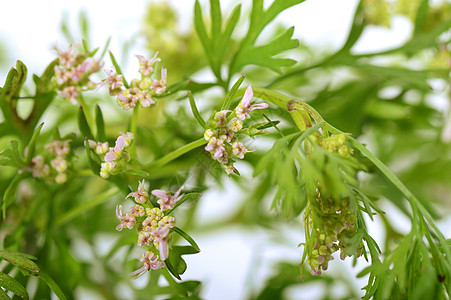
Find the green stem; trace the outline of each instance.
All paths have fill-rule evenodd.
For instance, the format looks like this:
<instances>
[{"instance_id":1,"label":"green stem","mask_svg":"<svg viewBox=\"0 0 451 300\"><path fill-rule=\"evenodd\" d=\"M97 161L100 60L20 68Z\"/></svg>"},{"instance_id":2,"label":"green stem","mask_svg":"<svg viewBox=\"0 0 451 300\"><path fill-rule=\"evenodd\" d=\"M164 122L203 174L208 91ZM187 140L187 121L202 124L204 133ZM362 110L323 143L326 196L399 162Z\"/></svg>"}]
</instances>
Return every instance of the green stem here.
<instances>
[{"instance_id":1,"label":"green stem","mask_svg":"<svg viewBox=\"0 0 451 300\"><path fill-rule=\"evenodd\" d=\"M412 209L414 215L412 219L413 225L411 226L416 226L418 221L418 211L424 217L428 225L432 228L436 235L441 245L447 245L446 239L436 225L433 219L429 213L424 207L421 203L405 185L401 181L390 169L371 152L364 146L359 142L350 136L346 136L349 141L352 145L369 159L404 196L409 202ZM451 264L451 252L449 247L443 247L447 257L447 259ZM335 133L342 133L340 130L336 129L329 125L329 127L334 129Z\"/></svg>"},{"instance_id":2,"label":"green stem","mask_svg":"<svg viewBox=\"0 0 451 300\"><path fill-rule=\"evenodd\" d=\"M177 291L180 295L188 296L187 295L186 290L185 290L177 283L169 272L167 268L165 268L160 271L168 283L170 287Z\"/></svg>"},{"instance_id":3,"label":"green stem","mask_svg":"<svg viewBox=\"0 0 451 300\"><path fill-rule=\"evenodd\" d=\"M138 116L139 106L135 106L133 109L133 113L130 126L130 129L133 134L135 138L135 141L131 144L130 153L132 158L136 158L136 146L137 130Z\"/></svg>"},{"instance_id":4,"label":"green stem","mask_svg":"<svg viewBox=\"0 0 451 300\"><path fill-rule=\"evenodd\" d=\"M174 160L184 154L190 151L207 143L207 141L203 138L201 138L197 140L183 146L171 152L157 160L148 164L144 167L144 169L161 167L162 166Z\"/></svg>"},{"instance_id":5,"label":"green stem","mask_svg":"<svg viewBox=\"0 0 451 300\"><path fill-rule=\"evenodd\" d=\"M55 220L54 224L55 226L59 226L69 221L77 216L81 214L85 211L103 203L103 202L119 192L119 188L115 187L95 197L89 201L73 208L60 216Z\"/></svg>"}]
</instances>

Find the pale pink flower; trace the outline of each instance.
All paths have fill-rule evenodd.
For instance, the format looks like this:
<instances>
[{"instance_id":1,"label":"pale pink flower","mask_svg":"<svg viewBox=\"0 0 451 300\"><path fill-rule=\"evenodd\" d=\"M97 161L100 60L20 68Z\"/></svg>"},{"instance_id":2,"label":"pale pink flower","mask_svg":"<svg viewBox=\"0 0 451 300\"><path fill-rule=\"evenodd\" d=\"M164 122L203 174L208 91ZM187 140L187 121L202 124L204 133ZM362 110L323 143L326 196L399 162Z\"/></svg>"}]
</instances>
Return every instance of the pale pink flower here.
<instances>
[{"instance_id":1,"label":"pale pink flower","mask_svg":"<svg viewBox=\"0 0 451 300\"><path fill-rule=\"evenodd\" d=\"M144 180L142 180L139 184L137 192L132 192L127 195L126 199L130 197L134 197L135 201L138 203L144 204L148 199L149 196L147 191L144 188Z\"/></svg>"},{"instance_id":2,"label":"pale pink flower","mask_svg":"<svg viewBox=\"0 0 451 300\"><path fill-rule=\"evenodd\" d=\"M158 221L160 220L164 217L164 213L162 212L160 208L155 207L153 208L147 208L146 211L146 215L149 217Z\"/></svg>"},{"instance_id":3,"label":"pale pink flower","mask_svg":"<svg viewBox=\"0 0 451 300\"><path fill-rule=\"evenodd\" d=\"M104 70L108 77L103 81L97 84L100 86L96 89L99 89L105 85L109 84L110 88L110 92L120 90L123 85L123 79L122 75L117 74L117 72L114 66L111 66L111 70L106 69Z\"/></svg>"},{"instance_id":4,"label":"pale pink flower","mask_svg":"<svg viewBox=\"0 0 451 300\"><path fill-rule=\"evenodd\" d=\"M231 110L223 110L218 112L217 112L214 117L214 120L218 122L218 126L220 127L224 127L226 125L227 121L227 116L226 118L227 113L232 112Z\"/></svg>"},{"instance_id":5,"label":"pale pink flower","mask_svg":"<svg viewBox=\"0 0 451 300\"><path fill-rule=\"evenodd\" d=\"M138 236L138 245L141 246L148 246L152 244L154 239L154 238L150 231L141 231Z\"/></svg>"},{"instance_id":6,"label":"pale pink flower","mask_svg":"<svg viewBox=\"0 0 451 300\"><path fill-rule=\"evenodd\" d=\"M154 228L158 227L158 221L155 219L151 217L147 217L142 223L142 230L145 231L150 232L154 230Z\"/></svg>"},{"instance_id":7,"label":"pale pink flower","mask_svg":"<svg viewBox=\"0 0 451 300\"><path fill-rule=\"evenodd\" d=\"M71 78L71 72L66 69L63 69L58 66L54 66L56 67L54 68L56 81L59 85L62 85Z\"/></svg>"},{"instance_id":8,"label":"pale pink flower","mask_svg":"<svg viewBox=\"0 0 451 300\"><path fill-rule=\"evenodd\" d=\"M232 150L234 155L241 159L243 159L246 153L250 151L244 147L243 143L239 142L234 142L232 146Z\"/></svg>"},{"instance_id":9,"label":"pale pink flower","mask_svg":"<svg viewBox=\"0 0 451 300\"><path fill-rule=\"evenodd\" d=\"M146 60L144 56L140 55L135 55L138 59L140 63L140 66L139 71L142 75L147 76L148 76L153 73L153 65L157 62L161 61L161 59L157 57L158 53L157 51L155 55L152 59L148 60Z\"/></svg>"},{"instance_id":10,"label":"pale pink flower","mask_svg":"<svg viewBox=\"0 0 451 300\"><path fill-rule=\"evenodd\" d=\"M215 138L217 137L212 137L209 141L209 142L205 148L205 150L206 150L213 154L215 160L217 160L224 156L224 153L225 149L223 145L223 141L220 139Z\"/></svg>"},{"instance_id":11,"label":"pale pink flower","mask_svg":"<svg viewBox=\"0 0 451 300\"><path fill-rule=\"evenodd\" d=\"M222 141L228 143L235 139L236 139L235 133L232 131L226 128L225 128L221 130L219 137Z\"/></svg>"},{"instance_id":12,"label":"pale pink flower","mask_svg":"<svg viewBox=\"0 0 451 300\"><path fill-rule=\"evenodd\" d=\"M56 156L61 156L63 157L68 155L70 151L70 146L69 142L72 140L66 140L62 141L56 140L46 145L50 153Z\"/></svg>"},{"instance_id":13,"label":"pale pink flower","mask_svg":"<svg viewBox=\"0 0 451 300\"><path fill-rule=\"evenodd\" d=\"M136 223L136 218L128 212L126 215L122 215L122 206L120 205L119 204L116 208L116 216L120 223L116 228L116 230L120 231L124 228L133 229Z\"/></svg>"},{"instance_id":14,"label":"pale pink flower","mask_svg":"<svg viewBox=\"0 0 451 300\"><path fill-rule=\"evenodd\" d=\"M143 206L139 205L134 205L130 210L130 212L133 216L138 217L143 217L145 214L145 210Z\"/></svg>"},{"instance_id":15,"label":"pale pink flower","mask_svg":"<svg viewBox=\"0 0 451 300\"><path fill-rule=\"evenodd\" d=\"M185 187L183 186L177 190L175 194L171 196L171 195L166 192L162 190L157 189L152 191L151 194L159 198L157 202L160 206L161 211L172 209L176 203L180 200L181 200L184 195L184 194L180 195L181 190Z\"/></svg>"},{"instance_id":16,"label":"pale pink flower","mask_svg":"<svg viewBox=\"0 0 451 300\"><path fill-rule=\"evenodd\" d=\"M153 85L152 83L151 90L152 90L158 95L159 95L165 92L166 90L167 72L167 69L163 68L161 70L161 79L159 80L154 80Z\"/></svg>"},{"instance_id":17,"label":"pale pink flower","mask_svg":"<svg viewBox=\"0 0 451 300\"><path fill-rule=\"evenodd\" d=\"M128 147L130 145L134 138L134 134L130 132L125 133L125 134L122 132L120 132L120 137L121 135L124 139L125 143L125 147Z\"/></svg>"},{"instance_id":18,"label":"pale pink flower","mask_svg":"<svg viewBox=\"0 0 451 300\"><path fill-rule=\"evenodd\" d=\"M130 89L126 90L125 90L119 93L118 98L118 104L123 107L124 110L127 110L135 107L138 100L136 96L132 93L131 93Z\"/></svg>"},{"instance_id":19,"label":"pale pink flower","mask_svg":"<svg viewBox=\"0 0 451 300\"><path fill-rule=\"evenodd\" d=\"M204 136L205 140L209 141L211 138L216 136L217 132L216 130L208 129L204 132Z\"/></svg>"},{"instance_id":20,"label":"pale pink flower","mask_svg":"<svg viewBox=\"0 0 451 300\"><path fill-rule=\"evenodd\" d=\"M53 169L57 170L56 171L61 173L62 172L66 171L68 167L67 161L62 157L60 156L58 156L50 162Z\"/></svg>"},{"instance_id":21,"label":"pale pink flower","mask_svg":"<svg viewBox=\"0 0 451 300\"><path fill-rule=\"evenodd\" d=\"M251 100L253 97L253 92L251 86L249 86L246 90L246 91L239 105L236 107L235 111L238 118L243 121L245 119L250 118L250 112L256 109L263 109L268 108L268 104L264 103L258 104L251 104Z\"/></svg>"},{"instance_id":22,"label":"pale pink flower","mask_svg":"<svg viewBox=\"0 0 451 300\"><path fill-rule=\"evenodd\" d=\"M73 45L68 48L69 49L65 51L60 47L59 43L56 43L56 50L59 56L59 61L60 65L62 65L68 68L71 68L75 60L74 54L75 48L78 46L75 44Z\"/></svg>"},{"instance_id":23,"label":"pale pink flower","mask_svg":"<svg viewBox=\"0 0 451 300\"><path fill-rule=\"evenodd\" d=\"M119 136L116 141L115 146L114 148L111 147L108 153L107 152L104 158L105 162L108 162L117 160L122 157L123 152L122 154L124 148L125 148L126 143L126 139L122 136Z\"/></svg>"},{"instance_id":24,"label":"pale pink flower","mask_svg":"<svg viewBox=\"0 0 451 300\"><path fill-rule=\"evenodd\" d=\"M129 274L129 276L134 276L136 275L135 279L141 276L147 271L151 269L154 270L160 269L164 267L165 267L165 263L160 261L159 260L157 255L151 251L145 251L143 255L139 261L143 262L143 266L139 269Z\"/></svg>"},{"instance_id":25,"label":"pale pink flower","mask_svg":"<svg viewBox=\"0 0 451 300\"><path fill-rule=\"evenodd\" d=\"M235 118L230 122L229 127L229 129L234 132L236 133L242 130L243 126L243 122L239 119Z\"/></svg>"},{"instance_id":26,"label":"pale pink flower","mask_svg":"<svg viewBox=\"0 0 451 300\"><path fill-rule=\"evenodd\" d=\"M62 91L58 90L57 93L61 98L68 99L72 104L76 105L78 104L77 97L79 96L79 92L77 88L74 86L67 86L69 87L65 87Z\"/></svg>"}]
</instances>

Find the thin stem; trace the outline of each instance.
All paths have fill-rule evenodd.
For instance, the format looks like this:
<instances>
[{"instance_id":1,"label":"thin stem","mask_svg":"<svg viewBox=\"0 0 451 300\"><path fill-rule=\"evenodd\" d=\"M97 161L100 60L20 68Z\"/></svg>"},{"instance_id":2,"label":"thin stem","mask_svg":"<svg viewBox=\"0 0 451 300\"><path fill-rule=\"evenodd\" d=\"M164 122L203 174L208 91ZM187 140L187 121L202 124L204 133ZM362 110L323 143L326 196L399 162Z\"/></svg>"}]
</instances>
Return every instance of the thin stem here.
<instances>
[{"instance_id":1,"label":"thin stem","mask_svg":"<svg viewBox=\"0 0 451 300\"><path fill-rule=\"evenodd\" d=\"M136 144L137 132L138 114L139 110L139 106L138 105L133 108L133 113L130 126L130 130L133 134L135 138L135 141L131 144L130 153L132 158L136 158Z\"/></svg>"},{"instance_id":2,"label":"thin stem","mask_svg":"<svg viewBox=\"0 0 451 300\"><path fill-rule=\"evenodd\" d=\"M119 192L119 190L116 186L105 192L95 197L89 201L77 206L63 214L59 217L56 219L54 224L55 226L59 226L69 221L87 210L88 210L98 205L99 205L111 197Z\"/></svg>"},{"instance_id":3,"label":"thin stem","mask_svg":"<svg viewBox=\"0 0 451 300\"><path fill-rule=\"evenodd\" d=\"M178 293L182 295L187 296L186 290L185 290L177 283L169 272L167 268L163 268L165 269L161 269L161 272L164 277L168 283L171 288L178 291Z\"/></svg>"},{"instance_id":4,"label":"thin stem","mask_svg":"<svg viewBox=\"0 0 451 300\"><path fill-rule=\"evenodd\" d=\"M144 169L161 167L162 166L174 160L184 154L190 151L207 143L207 141L203 138L201 138L197 140L183 146L171 152L157 160L148 164L144 167Z\"/></svg>"}]
</instances>

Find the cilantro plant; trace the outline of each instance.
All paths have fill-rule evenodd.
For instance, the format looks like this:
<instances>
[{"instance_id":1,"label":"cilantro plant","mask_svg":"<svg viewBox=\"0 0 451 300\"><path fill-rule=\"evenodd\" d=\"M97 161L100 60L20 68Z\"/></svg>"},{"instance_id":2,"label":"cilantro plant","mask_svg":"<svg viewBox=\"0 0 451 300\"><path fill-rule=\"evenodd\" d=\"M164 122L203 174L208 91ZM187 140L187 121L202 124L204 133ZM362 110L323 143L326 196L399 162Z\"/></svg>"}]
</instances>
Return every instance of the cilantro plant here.
<instances>
[{"instance_id":1,"label":"cilantro plant","mask_svg":"<svg viewBox=\"0 0 451 300\"><path fill-rule=\"evenodd\" d=\"M240 3L226 13L218 0L194 3L192 30L183 33L177 31L177 12L165 3L152 4L146 13L142 33L149 52L127 56L127 61L136 65L135 79L127 78L108 45L91 50L87 17L81 16L82 38L75 44L67 24L62 25L68 47L55 44L55 58L39 76L34 74L29 85L26 66L18 59L0 90L1 123L0 188L2 192L0 233L0 299L49 299L52 293L60 299L80 298L80 288L93 290L105 299L133 298L138 299L203 299L202 281L183 279L186 269L198 267L185 261L187 255L202 255L195 236L238 225L260 227L285 238L283 227L303 232L303 240L289 240L289 247L300 250L296 262L281 259L263 284L248 287L249 299L287 299L290 288L314 281L324 283L324 299L336 298L334 292L337 284L345 288L344 298L385 299L449 299L451 292L451 244L437 226L447 208L451 137L449 116L430 104L431 96L439 92L431 83L440 81L449 97L451 8L449 2L362 0L358 3L346 41L337 51L316 49L293 38L294 27L275 26L277 16L296 5L302 8L304 0L253 1L249 12L242 11ZM389 27L394 16L411 20L412 34L401 46L377 52L357 53L354 48L366 30L373 26ZM235 207L229 217L208 225L199 225L198 212L205 193L234 183L240 188L240 207ZM358 277L367 283L357 289L349 277L333 270L340 267L334 260L352 261ZM411 223L406 233L396 226L397 210ZM370 228L380 224L386 236L378 242ZM212 74L206 81L196 79L198 70ZM303 58L297 63L290 55Z\"/></svg>"}]
</instances>

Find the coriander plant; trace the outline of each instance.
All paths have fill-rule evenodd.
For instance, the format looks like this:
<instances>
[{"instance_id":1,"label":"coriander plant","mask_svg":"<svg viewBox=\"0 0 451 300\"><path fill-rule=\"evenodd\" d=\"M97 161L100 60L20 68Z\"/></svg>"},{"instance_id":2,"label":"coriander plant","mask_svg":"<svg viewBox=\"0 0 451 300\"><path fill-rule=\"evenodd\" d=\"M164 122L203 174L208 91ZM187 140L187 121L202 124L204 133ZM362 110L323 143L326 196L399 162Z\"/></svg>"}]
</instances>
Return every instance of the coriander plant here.
<instances>
[{"instance_id":1,"label":"coriander plant","mask_svg":"<svg viewBox=\"0 0 451 300\"><path fill-rule=\"evenodd\" d=\"M79 287L93 290L107 300L123 298L116 287L127 289L129 299L203 299L202 281L183 279L186 269L199 267L185 261L187 255L203 255L195 237L201 233L214 233L234 225L263 229L284 236L283 228L303 232L305 238L289 242L290 248L300 250L297 262L281 259L257 289L250 284L247 299L287 299L291 288L314 282L324 283L323 299L337 298L333 290L341 284L345 299L449 299L451 294L451 243L436 225L449 209L450 129L449 117L430 103L431 95L445 92L449 101L451 5L447 1L359 0L345 43L337 50L315 48L293 38L294 28L276 23L276 16L298 4L302 10L303 0L253 0L250 11L244 11L239 3L226 13L219 0L195 1L192 28L184 33L177 30L177 11L165 2L151 4L146 11L140 35L146 42L147 53L131 54L125 49L125 61L136 66L135 78L127 78L109 47L110 38L101 48L89 40L88 17L81 18L82 37L75 41L66 23L62 27L67 40L54 45L55 58L40 75L31 75L32 82L27 81L27 67L20 60L11 68L0 90L1 123L0 188L2 192L0 233L0 299L50 299L53 294L60 299L79 298ZM389 27L394 17L408 18L413 30L409 39L398 47L376 52L359 53L354 50L367 28ZM243 200L230 216L204 227L197 218L199 206L208 190L229 189L231 184L238 187ZM332 271L340 266L332 260L351 261L358 277L367 283L357 288L349 276ZM400 212L410 222L410 228L404 233L395 224ZM385 235L379 242L370 230L377 222ZM442 92L432 86L433 81L442 83ZM145 278L144 284L135 285L136 278ZM80 249L91 258L80 257ZM211 76L197 76L201 71ZM299 63L290 56L301 57ZM105 236L111 242L105 247Z\"/></svg>"}]
</instances>

